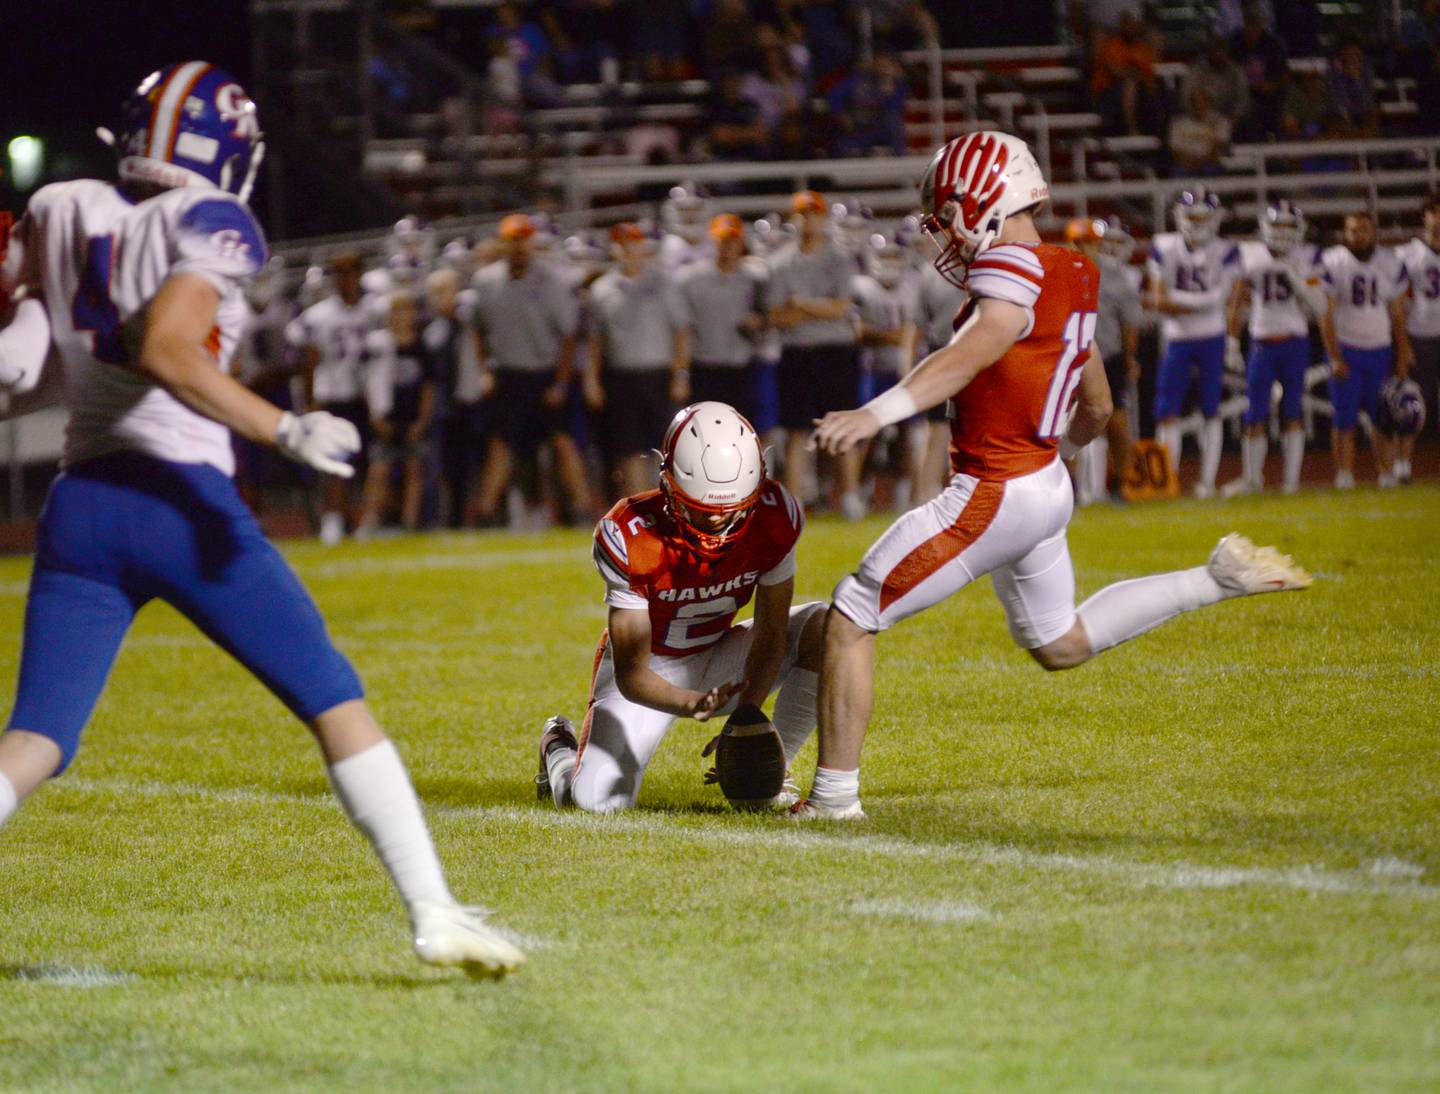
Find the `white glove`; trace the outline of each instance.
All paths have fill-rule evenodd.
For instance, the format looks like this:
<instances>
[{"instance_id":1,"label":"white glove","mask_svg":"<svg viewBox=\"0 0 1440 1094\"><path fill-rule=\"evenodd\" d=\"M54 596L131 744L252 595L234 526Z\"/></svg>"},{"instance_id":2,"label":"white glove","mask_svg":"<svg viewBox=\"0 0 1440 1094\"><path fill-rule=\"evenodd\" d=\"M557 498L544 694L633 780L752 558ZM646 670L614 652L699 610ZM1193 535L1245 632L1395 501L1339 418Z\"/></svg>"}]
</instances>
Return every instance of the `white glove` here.
<instances>
[{"instance_id":1,"label":"white glove","mask_svg":"<svg viewBox=\"0 0 1440 1094\"><path fill-rule=\"evenodd\" d=\"M283 413L276 434L276 446L288 458L308 465L322 472L344 478L353 477L355 468L346 460L360 450L360 438L357 428L350 422L324 411L311 412L298 417L289 411Z\"/></svg>"},{"instance_id":2,"label":"white glove","mask_svg":"<svg viewBox=\"0 0 1440 1094\"><path fill-rule=\"evenodd\" d=\"M1235 336L1227 336L1225 346L1225 368L1229 371L1243 375L1246 369L1244 356L1241 347L1240 339Z\"/></svg>"}]
</instances>

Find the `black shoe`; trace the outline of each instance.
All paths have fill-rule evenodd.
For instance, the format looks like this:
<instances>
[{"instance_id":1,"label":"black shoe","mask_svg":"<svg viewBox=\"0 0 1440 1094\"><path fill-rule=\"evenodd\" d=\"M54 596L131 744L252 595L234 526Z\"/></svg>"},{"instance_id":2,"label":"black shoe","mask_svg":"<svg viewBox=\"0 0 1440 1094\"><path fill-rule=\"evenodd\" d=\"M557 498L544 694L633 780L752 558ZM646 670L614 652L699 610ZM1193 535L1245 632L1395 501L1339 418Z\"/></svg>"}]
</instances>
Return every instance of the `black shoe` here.
<instances>
[{"instance_id":1,"label":"black shoe","mask_svg":"<svg viewBox=\"0 0 1440 1094\"><path fill-rule=\"evenodd\" d=\"M539 753L538 772L535 779L537 790L537 800L544 801L552 797L547 759L552 750L563 747L578 752L578 740L571 723L564 715L557 714L546 721L539 743Z\"/></svg>"}]
</instances>

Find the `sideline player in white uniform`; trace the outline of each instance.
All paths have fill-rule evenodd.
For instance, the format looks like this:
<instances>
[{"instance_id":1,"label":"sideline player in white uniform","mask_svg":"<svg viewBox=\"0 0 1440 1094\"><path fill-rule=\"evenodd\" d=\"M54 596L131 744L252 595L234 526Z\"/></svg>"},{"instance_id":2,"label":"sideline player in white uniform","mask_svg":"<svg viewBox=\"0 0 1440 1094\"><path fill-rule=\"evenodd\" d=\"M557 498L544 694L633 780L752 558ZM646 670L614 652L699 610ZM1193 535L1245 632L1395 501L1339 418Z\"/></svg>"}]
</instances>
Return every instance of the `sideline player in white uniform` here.
<instances>
[{"instance_id":1,"label":"sideline player in white uniform","mask_svg":"<svg viewBox=\"0 0 1440 1094\"><path fill-rule=\"evenodd\" d=\"M1241 243L1241 274L1232 293L1228 323L1227 358L1240 358L1239 329L1248 307L1249 357L1244 363L1248 396L1240 478L1225 485L1223 496L1232 497L1263 490L1272 388L1278 380L1282 389L1280 416L1282 422L1283 492L1290 495L1298 491L1305 443L1301 412L1306 372L1310 364L1309 315L1323 316L1327 302L1323 288L1324 270L1318 247L1305 242L1305 221L1300 208L1282 199L1269 207L1259 221L1261 240Z\"/></svg>"},{"instance_id":2,"label":"sideline player in white uniform","mask_svg":"<svg viewBox=\"0 0 1440 1094\"><path fill-rule=\"evenodd\" d=\"M1345 217L1343 245L1328 248L1323 255L1329 307L1320 324L1331 367L1330 391L1333 408L1335 487L1341 489L1354 488L1355 428L1362 408L1374 426L1381 388L1392 371L1407 377L1411 359L1402 299L1410 284L1404 264L1392 249L1378 246L1373 216L1366 210ZM1394 486L1392 447L1389 438L1376 429L1370 435L1379 486Z\"/></svg>"},{"instance_id":3,"label":"sideline player in white uniform","mask_svg":"<svg viewBox=\"0 0 1440 1094\"><path fill-rule=\"evenodd\" d=\"M61 474L51 486L38 534L14 709L0 743L0 824L38 785L67 767L134 614L152 598L170 602L248 668L315 732L338 799L385 864L411 915L416 952L425 962L495 975L519 966L524 956L452 898L403 763L363 701L359 678L330 640L316 606L240 500L231 478L230 430L326 472L345 475L360 441L352 425L325 413L285 414L225 374L239 331L243 285L266 261L263 233L244 203L263 149L254 105L230 75L204 62L186 62L150 74L125 103L118 142L120 186L88 180L49 185L33 196L4 280L43 305L48 327L36 345L42 359L52 345L63 372L70 415Z\"/></svg>"},{"instance_id":4,"label":"sideline player in white uniform","mask_svg":"<svg viewBox=\"0 0 1440 1094\"><path fill-rule=\"evenodd\" d=\"M592 557L607 587L608 625L597 652L587 713L578 736L564 715L551 718L540 738L539 796L597 813L634 807L648 763L676 718L704 720L749 706L747 723L762 720L757 708L778 688L773 723L783 743L787 767L813 731L824 605L814 602L792 608L796 545L805 521L797 501L777 482L767 478L758 438L746 420L723 402L702 402L682 409L671 422L662 447L661 487L619 501L597 526ZM753 620L735 626L732 620L753 595L757 601Z\"/></svg>"},{"instance_id":5,"label":"sideline player in white uniform","mask_svg":"<svg viewBox=\"0 0 1440 1094\"><path fill-rule=\"evenodd\" d=\"M683 183L672 188L666 200L661 206L661 238L657 257L660 266L671 276L679 276L692 266L715 259L715 243L708 233L711 203L706 195L692 183Z\"/></svg>"},{"instance_id":6,"label":"sideline player in white uniform","mask_svg":"<svg viewBox=\"0 0 1440 1094\"><path fill-rule=\"evenodd\" d=\"M329 263L336 291L305 309L290 326L290 339L303 353L307 404L350 422L364 439L368 435L369 417L364 392L364 372L367 359L366 342L376 311L361 292L361 261L358 254L346 252L333 257ZM344 538L350 489L345 476L324 475L321 488L323 508L320 525L320 541L329 547L339 543Z\"/></svg>"},{"instance_id":7,"label":"sideline player in white uniform","mask_svg":"<svg viewBox=\"0 0 1440 1094\"><path fill-rule=\"evenodd\" d=\"M1426 196L1423 206L1423 232L1396 250L1405 265L1411 290L1405 302L1407 313L1406 331L1409 337L1413 359L1411 377L1418 385L1427 408L1426 419L1434 430L1440 425L1440 353L1440 190ZM1408 483L1411 478L1411 456L1414 445L1414 436L1403 436L1397 440L1394 472L1397 482Z\"/></svg>"},{"instance_id":8,"label":"sideline player in white uniform","mask_svg":"<svg viewBox=\"0 0 1440 1094\"><path fill-rule=\"evenodd\" d=\"M818 713L820 755L811 796L793 810L798 818L860 819L859 760L873 700L873 668L877 633L943 600L988 572L1004 607L1013 639L1049 670L1071 668L1178 615L1235 596L1307 586L1311 579L1287 558L1233 534L1222 538L1205 566L1112 584L1076 608L1066 532L1073 505L1070 478L1056 454L1068 457L1100 434L1111 410L1102 360L1092 350L1099 272L1082 254L1042 242L1031 216L1049 197L1049 187L1026 143L1011 135L983 131L952 141L937 152L921 182L927 229L942 249L936 266L970 292L954 341L929 357L899 385L857 410L830 413L813 436L820 449L841 453L884 427L951 398L953 479L937 499L901 517L867 552L856 571L839 582L827 620Z\"/></svg>"},{"instance_id":9,"label":"sideline player in white uniform","mask_svg":"<svg viewBox=\"0 0 1440 1094\"><path fill-rule=\"evenodd\" d=\"M1201 466L1194 496L1201 498L1213 497L1222 446L1222 425L1219 415L1225 354L1226 305L1239 272L1239 251L1233 243L1216 238L1224 213L1217 196L1199 187L1182 193L1172 208L1178 231L1155 235L1147 267L1151 307L1163 315L1162 332L1166 345L1157 374L1155 404L1156 439L1167 447L1178 474L1181 445L1180 417L1192 379L1196 384L1203 423L1199 439Z\"/></svg>"}]
</instances>

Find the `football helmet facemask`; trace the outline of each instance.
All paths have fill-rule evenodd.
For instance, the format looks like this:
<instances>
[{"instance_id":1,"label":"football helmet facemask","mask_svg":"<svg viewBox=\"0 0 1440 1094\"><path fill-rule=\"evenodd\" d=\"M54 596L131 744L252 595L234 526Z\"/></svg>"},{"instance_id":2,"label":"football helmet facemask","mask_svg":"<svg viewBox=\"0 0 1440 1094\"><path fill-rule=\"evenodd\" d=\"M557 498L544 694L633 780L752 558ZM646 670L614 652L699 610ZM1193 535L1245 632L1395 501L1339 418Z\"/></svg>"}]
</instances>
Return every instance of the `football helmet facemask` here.
<instances>
[{"instance_id":1,"label":"football helmet facemask","mask_svg":"<svg viewBox=\"0 0 1440 1094\"><path fill-rule=\"evenodd\" d=\"M710 401L693 404L677 412L668 429L660 453L660 484L667 512L686 540L704 554L719 554L742 531L757 504L766 473L764 457L753 426L728 404Z\"/></svg>"}]
</instances>

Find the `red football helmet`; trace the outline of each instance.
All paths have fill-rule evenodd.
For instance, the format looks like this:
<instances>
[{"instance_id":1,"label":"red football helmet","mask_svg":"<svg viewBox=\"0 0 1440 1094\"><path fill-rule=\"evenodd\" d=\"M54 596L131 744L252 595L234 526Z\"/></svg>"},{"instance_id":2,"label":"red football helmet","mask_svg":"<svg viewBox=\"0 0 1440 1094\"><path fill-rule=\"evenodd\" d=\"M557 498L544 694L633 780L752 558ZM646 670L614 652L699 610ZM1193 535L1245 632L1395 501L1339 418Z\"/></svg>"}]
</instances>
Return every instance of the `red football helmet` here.
<instances>
[{"instance_id":1,"label":"red football helmet","mask_svg":"<svg viewBox=\"0 0 1440 1094\"><path fill-rule=\"evenodd\" d=\"M935 154L921 182L922 228L942 252L933 264L951 284L964 288L969 265L998 238L1008 217L1036 206L1049 199L1049 187L1035 158L1023 139L995 131L978 131L947 143Z\"/></svg>"}]
</instances>

